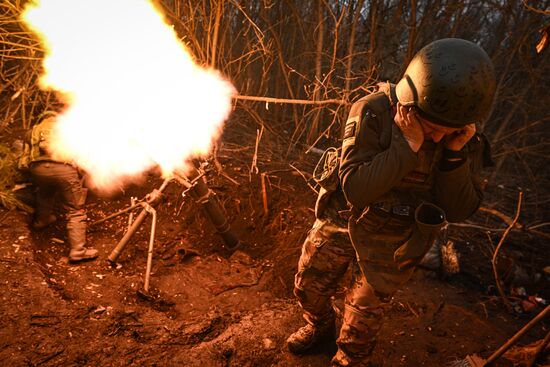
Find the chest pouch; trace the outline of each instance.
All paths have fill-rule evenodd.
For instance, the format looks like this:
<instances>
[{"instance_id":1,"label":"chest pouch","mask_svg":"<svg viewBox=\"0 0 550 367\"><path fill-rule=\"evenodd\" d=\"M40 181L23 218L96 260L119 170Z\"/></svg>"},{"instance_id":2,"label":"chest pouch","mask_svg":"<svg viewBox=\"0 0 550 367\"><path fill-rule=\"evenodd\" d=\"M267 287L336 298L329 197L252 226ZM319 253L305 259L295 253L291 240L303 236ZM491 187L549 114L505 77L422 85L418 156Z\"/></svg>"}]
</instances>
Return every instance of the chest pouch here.
<instances>
[{"instance_id":1,"label":"chest pouch","mask_svg":"<svg viewBox=\"0 0 550 367\"><path fill-rule=\"evenodd\" d=\"M419 263L434 243L442 228L447 224L445 214L443 210L437 206L429 203L422 203L415 211L415 226L409 239L394 252L394 261L397 263L399 270L405 270Z\"/></svg>"}]
</instances>

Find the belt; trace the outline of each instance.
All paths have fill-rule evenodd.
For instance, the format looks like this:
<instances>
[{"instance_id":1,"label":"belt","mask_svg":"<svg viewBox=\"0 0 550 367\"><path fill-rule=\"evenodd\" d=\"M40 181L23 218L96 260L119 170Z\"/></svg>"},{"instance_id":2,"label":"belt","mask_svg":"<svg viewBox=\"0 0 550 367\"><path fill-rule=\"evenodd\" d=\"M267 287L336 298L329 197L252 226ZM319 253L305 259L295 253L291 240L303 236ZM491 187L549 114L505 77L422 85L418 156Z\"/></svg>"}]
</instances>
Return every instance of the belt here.
<instances>
[{"instance_id":1,"label":"belt","mask_svg":"<svg viewBox=\"0 0 550 367\"><path fill-rule=\"evenodd\" d=\"M391 214L402 217L411 217L414 212L414 208L408 205L391 205L386 202L379 202L371 205L371 209L372 208L383 211L387 214Z\"/></svg>"}]
</instances>

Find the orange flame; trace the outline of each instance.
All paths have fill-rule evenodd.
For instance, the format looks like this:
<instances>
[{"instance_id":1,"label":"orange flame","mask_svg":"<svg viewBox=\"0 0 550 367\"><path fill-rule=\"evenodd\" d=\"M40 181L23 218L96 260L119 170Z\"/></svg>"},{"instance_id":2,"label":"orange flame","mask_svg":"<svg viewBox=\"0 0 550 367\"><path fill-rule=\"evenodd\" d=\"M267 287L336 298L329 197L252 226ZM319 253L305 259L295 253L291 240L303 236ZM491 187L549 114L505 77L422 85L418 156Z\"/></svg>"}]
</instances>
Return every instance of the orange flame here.
<instances>
[{"instance_id":1,"label":"orange flame","mask_svg":"<svg viewBox=\"0 0 550 367\"><path fill-rule=\"evenodd\" d=\"M185 171L185 161L192 156L203 156L210 151L212 143L220 136L224 122L231 112L231 97L235 92L233 86L215 71L203 69L195 64L190 54L156 7L148 0L100 0L86 1L64 0L35 0L27 6L22 17L31 29L39 35L45 47L44 72L40 81L41 88L59 92L70 107L58 116L52 147L55 158L74 162L91 176L92 184L100 189L111 190L123 184L124 180L133 177L155 166L160 166L166 177L177 168Z\"/></svg>"}]
</instances>

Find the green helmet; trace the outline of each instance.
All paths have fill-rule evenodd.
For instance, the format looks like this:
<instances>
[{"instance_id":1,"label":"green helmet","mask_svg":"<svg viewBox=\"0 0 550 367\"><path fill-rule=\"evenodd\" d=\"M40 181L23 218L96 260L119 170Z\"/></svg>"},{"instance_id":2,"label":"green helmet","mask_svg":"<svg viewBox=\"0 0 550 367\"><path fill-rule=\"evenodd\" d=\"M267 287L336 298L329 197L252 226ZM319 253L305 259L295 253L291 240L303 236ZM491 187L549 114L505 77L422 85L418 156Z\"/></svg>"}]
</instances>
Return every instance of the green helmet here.
<instances>
[{"instance_id":1,"label":"green helmet","mask_svg":"<svg viewBox=\"0 0 550 367\"><path fill-rule=\"evenodd\" d=\"M474 43L466 40L455 38L448 38L435 41L422 48L414 57L408 66L403 77L396 86L397 98L401 105L408 106L416 106L424 117L437 124L455 128L459 128L471 123L483 122L488 119L492 111L496 92L496 80L493 65L489 57L483 49Z\"/></svg>"}]
</instances>

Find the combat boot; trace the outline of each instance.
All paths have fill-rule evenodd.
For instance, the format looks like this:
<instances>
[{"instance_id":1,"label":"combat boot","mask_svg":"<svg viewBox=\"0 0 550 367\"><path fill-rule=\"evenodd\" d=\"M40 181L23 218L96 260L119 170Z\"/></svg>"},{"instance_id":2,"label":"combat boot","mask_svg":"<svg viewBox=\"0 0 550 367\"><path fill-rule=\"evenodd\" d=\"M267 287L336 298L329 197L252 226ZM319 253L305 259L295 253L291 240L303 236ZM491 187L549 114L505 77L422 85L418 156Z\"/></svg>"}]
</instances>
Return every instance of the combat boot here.
<instances>
[{"instance_id":1,"label":"combat boot","mask_svg":"<svg viewBox=\"0 0 550 367\"><path fill-rule=\"evenodd\" d=\"M78 248L72 248L70 251L69 258L69 262L74 263L80 262L83 261L92 260L98 257L98 250L91 248L86 248L82 246Z\"/></svg>"},{"instance_id":2,"label":"combat boot","mask_svg":"<svg viewBox=\"0 0 550 367\"><path fill-rule=\"evenodd\" d=\"M341 349L338 349L336 354L334 356L331 361L331 367L342 367L359 366L363 367L364 366L368 366L366 362L360 364L357 362L352 361Z\"/></svg>"},{"instance_id":3,"label":"combat boot","mask_svg":"<svg viewBox=\"0 0 550 367\"><path fill-rule=\"evenodd\" d=\"M69 219L67 225L68 237L71 248L69 255L69 262L75 263L83 261L92 260L98 257L98 250L91 248L87 248L84 246L86 242L86 214L81 210L74 210L68 215Z\"/></svg>"},{"instance_id":4,"label":"combat boot","mask_svg":"<svg viewBox=\"0 0 550 367\"><path fill-rule=\"evenodd\" d=\"M327 341L335 338L335 326L334 321L321 326L316 326L308 323L289 336L286 342L288 350L292 353L297 355L306 353L307 352L324 341Z\"/></svg>"}]
</instances>

